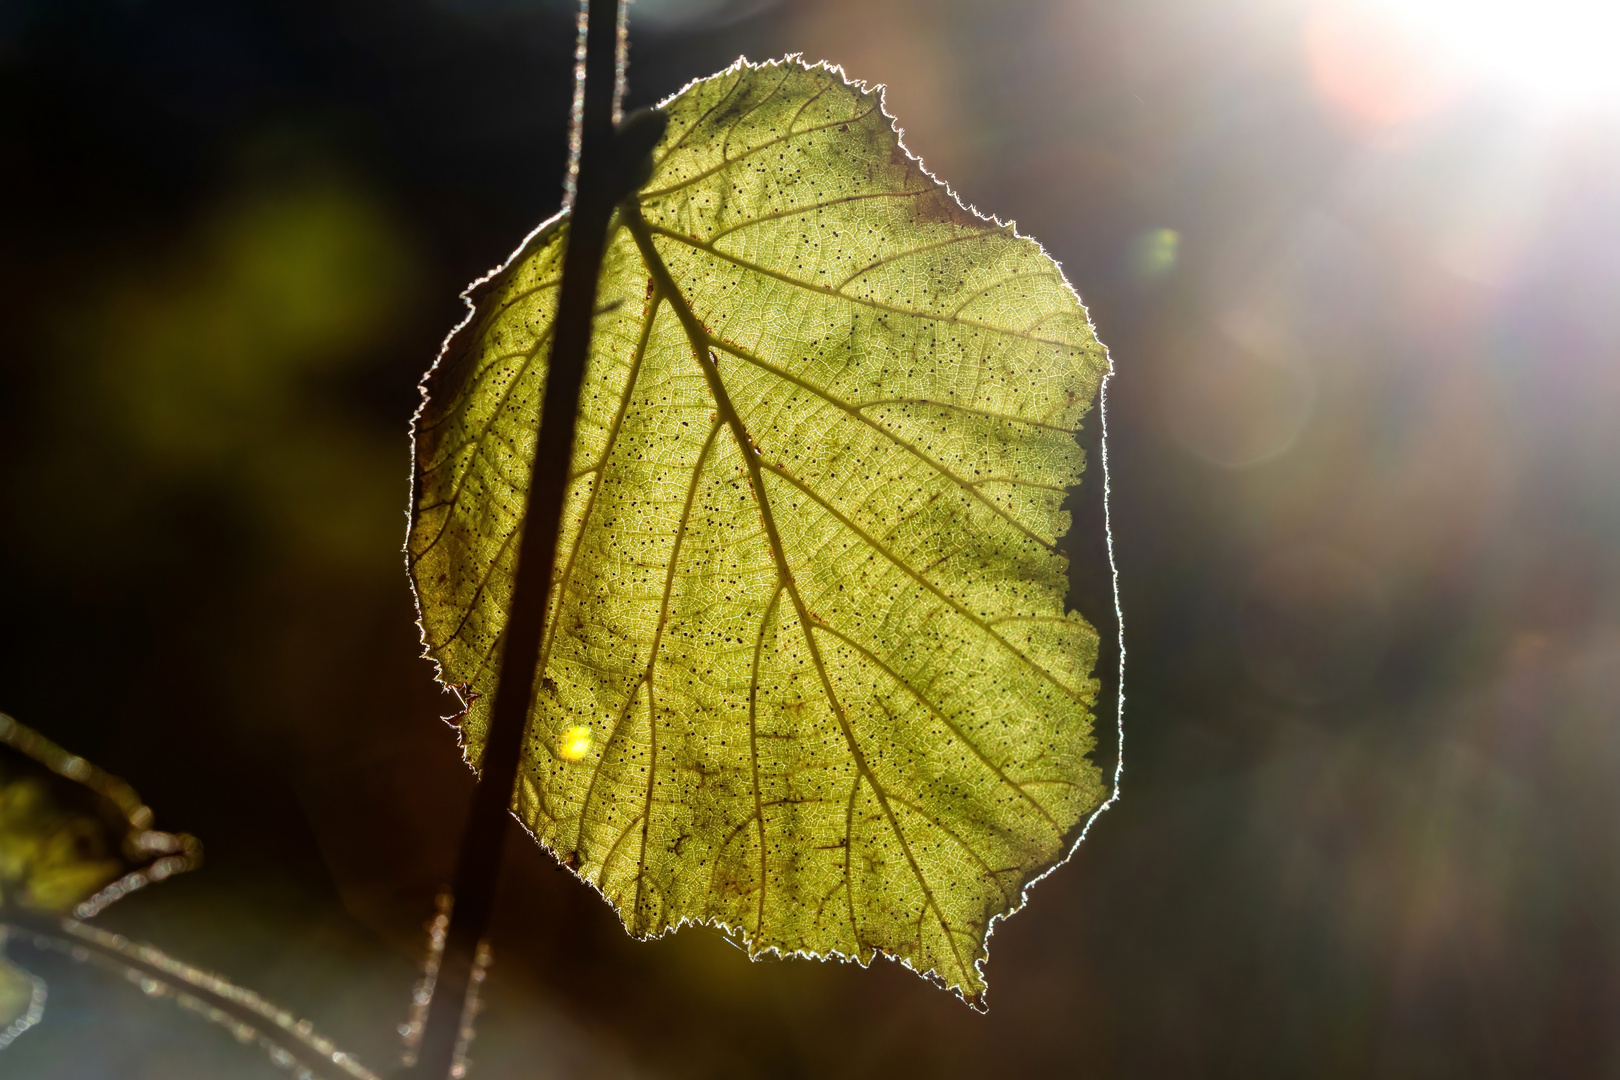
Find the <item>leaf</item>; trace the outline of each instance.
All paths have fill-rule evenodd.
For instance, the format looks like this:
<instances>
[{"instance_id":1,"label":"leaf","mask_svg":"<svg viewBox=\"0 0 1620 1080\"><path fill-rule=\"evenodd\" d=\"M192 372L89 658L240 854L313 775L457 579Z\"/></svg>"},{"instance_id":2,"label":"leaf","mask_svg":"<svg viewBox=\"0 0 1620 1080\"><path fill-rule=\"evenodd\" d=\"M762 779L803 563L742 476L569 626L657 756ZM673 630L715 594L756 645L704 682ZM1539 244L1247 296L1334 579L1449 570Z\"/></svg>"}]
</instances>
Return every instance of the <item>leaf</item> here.
<instances>
[{"instance_id":1,"label":"leaf","mask_svg":"<svg viewBox=\"0 0 1620 1080\"><path fill-rule=\"evenodd\" d=\"M1036 243L964 208L905 151L876 91L845 82L837 70L790 60L757 67L741 62L664 103L669 122L648 181L611 227L554 574L553 598L514 810L539 839L614 904L631 934L650 937L687 921L717 925L758 954L899 958L982 1006L985 944L993 919L1019 907L1025 885L1065 855L1077 825L1107 794L1089 755L1097 633L1065 609L1066 563L1054 546L1070 522L1060 504L1083 468L1075 435L1109 365L1081 303ZM408 553L428 653L469 705L461 727L468 760L481 754L513 578L515 536L529 478L568 218L563 214L539 228L504 267L469 290L474 309L427 376L415 428L416 474Z\"/></svg>"},{"instance_id":2,"label":"leaf","mask_svg":"<svg viewBox=\"0 0 1620 1080\"><path fill-rule=\"evenodd\" d=\"M151 830L152 814L128 785L0 712L0 1051L43 1018L47 989L43 980L9 961L3 953L9 935L18 932L13 920L29 921L29 913L67 914L87 919L130 892L198 865L202 848L194 838Z\"/></svg>"},{"instance_id":3,"label":"leaf","mask_svg":"<svg viewBox=\"0 0 1620 1080\"><path fill-rule=\"evenodd\" d=\"M11 773L0 761L0 908L11 906L44 911L67 912L125 871L115 847L110 847L106 826L96 815L67 809L56 802L45 777Z\"/></svg>"},{"instance_id":4,"label":"leaf","mask_svg":"<svg viewBox=\"0 0 1620 1080\"><path fill-rule=\"evenodd\" d=\"M107 822L93 810L70 805L85 790L56 782L29 751L39 744L61 753L58 749L0 712L0 920L19 910L67 912L119 877L125 867L112 848ZM0 1051L42 1019L47 992L44 980L7 960L4 949L12 929L0 921Z\"/></svg>"},{"instance_id":5,"label":"leaf","mask_svg":"<svg viewBox=\"0 0 1620 1080\"><path fill-rule=\"evenodd\" d=\"M153 814L128 784L58 746L0 712L0 915L10 908L90 918L126 894L200 865L202 845L190 836L153 830Z\"/></svg>"},{"instance_id":6,"label":"leaf","mask_svg":"<svg viewBox=\"0 0 1620 1080\"><path fill-rule=\"evenodd\" d=\"M47 989L42 979L11 963L0 952L0 1050L4 1050L20 1035L39 1022L43 1015ZM0 928L0 948L4 945L6 932Z\"/></svg>"}]
</instances>

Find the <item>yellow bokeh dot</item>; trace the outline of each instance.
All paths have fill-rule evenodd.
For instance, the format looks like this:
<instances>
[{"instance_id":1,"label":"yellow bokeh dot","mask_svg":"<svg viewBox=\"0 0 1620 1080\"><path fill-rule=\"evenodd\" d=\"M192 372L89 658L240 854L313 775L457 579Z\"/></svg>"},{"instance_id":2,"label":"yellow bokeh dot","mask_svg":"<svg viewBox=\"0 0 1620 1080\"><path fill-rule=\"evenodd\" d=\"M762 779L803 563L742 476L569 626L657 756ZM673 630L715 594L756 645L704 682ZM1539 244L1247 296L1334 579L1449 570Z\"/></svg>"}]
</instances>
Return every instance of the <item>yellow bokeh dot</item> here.
<instances>
[{"instance_id":1,"label":"yellow bokeh dot","mask_svg":"<svg viewBox=\"0 0 1620 1080\"><path fill-rule=\"evenodd\" d=\"M581 759L593 748L593 729L584 725L578 725L569 728L563 733L560 744L560 754L565 760L573 761Z\"/></svg>"},{"instance_id":2,"label":"yellow bokeh dot","mask_svg":"<svg viewBox=\"0 0 1620 1080\"><path fill-rule=\"evenodd\" d=\"M1148 280L1158 278L1168 274L1175 266L1180 255L1181 235L1168 227L1142 230L1131 239L1126 256L1131 270L1139 279Z\"/></svg>"}]
</instances>

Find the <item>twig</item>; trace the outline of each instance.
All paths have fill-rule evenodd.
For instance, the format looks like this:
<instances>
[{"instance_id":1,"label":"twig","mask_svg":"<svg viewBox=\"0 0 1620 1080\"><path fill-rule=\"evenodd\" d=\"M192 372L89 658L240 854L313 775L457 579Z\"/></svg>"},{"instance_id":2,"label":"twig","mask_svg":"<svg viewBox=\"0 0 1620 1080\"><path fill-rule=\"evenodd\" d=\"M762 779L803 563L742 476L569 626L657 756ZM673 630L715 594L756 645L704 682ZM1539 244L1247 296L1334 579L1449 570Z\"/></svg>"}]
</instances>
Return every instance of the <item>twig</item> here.
<instances>
[{"instance_id":1,"label":"twig","mask_svg":"<svg viewBox=\"0 0 1620 1080\"><path fill-rule=\"evenodd\" d=\"M572 207L542 413L519 549L509 617L502 644L501 665L477 784L466 821L454 882L451 920L415 1067L408 1075L426 1080L456 1077L464 1006L478 948L488 933L527 718L531 706L574 437L578 402L591 335L591 323L607 227L624 182L614 143L613 113L619 27L618 0L589 0L577 194Z\"/></svg>"}]
</instances>

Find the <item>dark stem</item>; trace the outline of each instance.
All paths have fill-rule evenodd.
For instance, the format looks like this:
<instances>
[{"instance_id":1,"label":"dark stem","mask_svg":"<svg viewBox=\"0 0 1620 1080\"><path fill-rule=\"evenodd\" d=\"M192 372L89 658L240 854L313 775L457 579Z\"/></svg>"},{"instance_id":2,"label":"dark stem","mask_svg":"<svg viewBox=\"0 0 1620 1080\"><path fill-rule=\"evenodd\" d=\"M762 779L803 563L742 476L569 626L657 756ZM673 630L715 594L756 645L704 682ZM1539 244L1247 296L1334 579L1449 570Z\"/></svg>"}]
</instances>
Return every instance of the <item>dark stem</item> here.
<instances>
[{"instance_id":1,"label":"dark stem","mask_svg":"<svg viewBox=\"0 0 1620 1080\"><path fill-rule=\"evenodd\" d=\"M451 1077L476 950L489 930L521 752L534 690L558 538L558 530L575 435L578 399L591 337L591 324L607 229L615 203L626 193L616 153L612 118L618 31L618 0L589 0L585 88L577 192L570 219L541 419L501 656L501 665L476 786L465 825L453 887L454 902L444 952L414 1069L408 1075L428 1080Z\"/></svg>"}]
</instances>

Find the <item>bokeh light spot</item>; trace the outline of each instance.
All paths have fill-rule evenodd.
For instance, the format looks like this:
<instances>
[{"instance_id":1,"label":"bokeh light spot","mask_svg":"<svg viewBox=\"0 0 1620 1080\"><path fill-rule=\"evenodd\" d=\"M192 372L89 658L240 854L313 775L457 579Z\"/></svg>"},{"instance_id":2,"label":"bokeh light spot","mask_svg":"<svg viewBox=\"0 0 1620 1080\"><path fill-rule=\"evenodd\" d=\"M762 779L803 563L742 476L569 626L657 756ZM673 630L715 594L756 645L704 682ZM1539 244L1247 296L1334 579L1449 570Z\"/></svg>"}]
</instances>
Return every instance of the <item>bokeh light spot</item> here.
<instances>
[{"instance_id":1,"label":"bokeh light spot","mask_svg":"<svg viewBox=\"0 0 1620 1080\"><path fill-rule=\"evenodd\" d=\"M590 752L594 744L592 728L584 725L576 725L565 730L560 741L559 753L565 760L574 761L580 760Z\"/></svg>"},{"instance_id":2,"label":"bokeh light spot","mask_svg":"<svg viewBox=\"0 0 1620 1080\"><path fill-rule=\"evenodd\" d=\"M1132 237L1127 248L1127 263L1132 274L1140 280L1152 280L1161 278L1170 272L1178 261L1181 237L1177 231L1169 228L1155 228L1140 231Z\"/></svg>"},{"instance_id":3,"label":"bokeh light spot","mask_svg":"<svg viewBox=\"0 0 1620 1080\"><path fill-rule=\"evenodd\" d=\"M1595 102L1620 103L1620 66L1614 59L1615 43L1620 40L1620 5L1606 0L1355 0L1336 0L1314 9L1306 25L1306 50L1314 80L1323 96L1361 120L1382 126L1426 113L1468 85L1504 90L1524 104L1563 106Z\"/></svg>"},{"instance_id":4,"label":"bokeh light spot","mask_svg":"<svg viewBox=\"0 0 1620 1080\"><path fill-rule=\"evenodd\" d=\"M1304 33L1305 51L1312 79L1320 96L1352 125L1370 132L1429 114L1453 96L1458 83L1429 44L1399 14L1377 3L1327 4L1315 9L1307 20Z\"/></svg>"},{"instance_id":5,"label":"bokeh light spot","mask_svg":"<svg viewBox=\"0 0 1620 1080\"><path fill-rule=\"evenodd\" d=\"M1415 35L1430 49L1474 77L1508 87L1527 98L1549 102L1570 103L1598 99L1620 102L1620 63L1616 62L1616 45L1620 40L1620 4L1607 0L1379 0L1382 4L1410 25Z\"/></svg>"},{"instance_id":6,"label":"bokeh light spot","mask_svg":"<svg viewBox=\"0 0 1620 1080\"><path fill-rule=\"evenodd\" d=\"M1226 468L1243 468L1274 459L1291 448L1304 429L1314 409L1317 394L1316 374L1298 356L1298 347L1274 334L1234 334L1227 330L1180 345L1164 396L1165 421L1174 440L1196 456Z\"/></svg>"}]
</instances>

